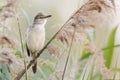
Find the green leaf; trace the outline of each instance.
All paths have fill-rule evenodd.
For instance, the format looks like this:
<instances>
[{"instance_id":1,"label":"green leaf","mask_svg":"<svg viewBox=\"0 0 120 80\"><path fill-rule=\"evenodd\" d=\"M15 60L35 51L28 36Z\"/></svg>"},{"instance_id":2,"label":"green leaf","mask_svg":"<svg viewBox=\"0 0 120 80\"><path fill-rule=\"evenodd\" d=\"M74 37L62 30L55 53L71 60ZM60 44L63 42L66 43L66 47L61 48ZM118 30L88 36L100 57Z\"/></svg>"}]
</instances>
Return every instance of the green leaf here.
<instances>
[{"instance_id":1,"label":"green leaf","mask_svg":"<svg viewBox=\"0 0 120 80\"><path fill-rule=\"evenodd\" d=\"M4 6L0 7L0 11L1 13L3 9L7 7L6 6L5 4Z\"/></svg>"},{"instance_id":2,"label":"green leaf","mask_svg":"<svg viewBox=\"0 0 120 80\"><path fill-rule=\"evenodd\" d=\"M87 80L93 80L94 68L95 65L93 64L90 71L89 76Z\"/></svg>"},{"instance_id":3,"label":"green leaf","mask_svg":"<svg viewBox=\"0 0 120 80\"><path fill-rule=\"evenodd\" d=\"M0 72L0 80L4 80L5 78L5 76L3 75L4 74Z\"/></svg>"},{"instance_id":4,"label":"green leaf","mask_svg":"<svg viewBox=\"0 0 120 80\"><path fill-rule=\"evenodd\" d=\"M88 58L94 53L92 53L88 51L83 51L82 53L81 60L83 60Z\"/></svg>"},{"instance_id":5,"label":"green leaf","mask_svg":"<svg viewBox=\"0 0 120 80\"><path fill-rule=\"evenodd\" d=\"M22 55L20 51L17 51L15 54L17 57L22 58Z\"/></svg>"},{"instance_id":6,"label":"green leaf","mask_svg":"<svg viewBox=\"0 0 120 80\"><path fill-rule=\"evenodd\" d=\"M93 78L92 80L103 80L103 77L101 73L96 73Z\"/></svg>"},{"instance_id":7,"label":"green leaf","mask_svg":"<svg viewBox=\"0 0 120 80\"><path fill-rule=\"evenodd\" d=\"M107 68L110 68L112 62L112 58L114 50L114 48L108 48L110 49L106 49L102 50L104 51L104 54L105 64ZM112 31L108 39L107 47L105 48L114 46L115 38L115 36L117 28L116 26Z\"/></svg>"},{"instance_id":8,"label":"green leaf","mask_svg":"<svg viewBox=\"0 0 120 80\"><path fill-rule=\"evenodd\" d=\"M105 50L115 48L120 47L120 44L116 45L115 45L103 48L102 50Z\"/></svg>"},{"instance_id":9,"label":"green leaf","mask_svg":"<svg viewBox=\"0 0 120 80\"><path fill-rule=\"evenodd\" d=\"M10 72L7 64L2 64L0 65L1 67L0 76L0 80L10 80Z\"/></svg>"},{"instance_id":10,"label":"green leaf","mask_svg":"<svg viewBox=\"0 0 120 80\"><path fill-rule=\"evenodd\" d=\"M120 72L120 68L112 68L112 71L116 72Z\"/></svg>"}]
</instances>

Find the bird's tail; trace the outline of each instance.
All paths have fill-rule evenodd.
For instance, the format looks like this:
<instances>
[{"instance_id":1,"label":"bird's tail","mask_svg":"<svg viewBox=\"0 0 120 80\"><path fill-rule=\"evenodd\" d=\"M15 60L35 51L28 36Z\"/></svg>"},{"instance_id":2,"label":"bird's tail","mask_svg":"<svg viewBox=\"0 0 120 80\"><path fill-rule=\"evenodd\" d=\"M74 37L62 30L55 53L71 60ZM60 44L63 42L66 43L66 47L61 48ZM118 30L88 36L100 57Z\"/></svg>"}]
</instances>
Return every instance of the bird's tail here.
<instances>
[{"instance_id":1,"label":"bird's tail","mask_svg":"<svg viewBox=\"0 0 120 80\"><path fill-rule=\"evenodd\" d=\"M32 67L33 73L36 73L37 71L37 59L36 59ZM33 53L35 54L32 54L33 59L36 57L37 53Z\"/></svg>"},{"instance_id":2,"label":"bird's tail","mask_svg":"<svg viewBox=\"0 0 120 80\"><path fill-rule=\"evenodd\" d=\"M36 60L33 65L32 67L33 73L36 73L37 69L37 60Z\"/></svg>"}]
</instances>

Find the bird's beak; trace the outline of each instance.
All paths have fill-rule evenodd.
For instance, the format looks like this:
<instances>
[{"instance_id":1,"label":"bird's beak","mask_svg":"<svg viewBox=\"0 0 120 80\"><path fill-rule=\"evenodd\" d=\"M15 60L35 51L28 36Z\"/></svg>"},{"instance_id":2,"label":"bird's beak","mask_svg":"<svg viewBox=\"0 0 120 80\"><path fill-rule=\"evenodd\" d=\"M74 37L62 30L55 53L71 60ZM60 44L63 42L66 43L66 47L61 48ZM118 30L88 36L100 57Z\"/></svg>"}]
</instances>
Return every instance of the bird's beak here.
<instances>
[{"instance_id":1,"label":"bird's beak","mask_svg":"<svg viewBox=\"0 0 120 80\"><path fill-rule=\"evenodd\" d=\"M49 15L45 16L41 16L42 19L47 18L49 18L53 15Z\"/></svg>"}]
</instances>

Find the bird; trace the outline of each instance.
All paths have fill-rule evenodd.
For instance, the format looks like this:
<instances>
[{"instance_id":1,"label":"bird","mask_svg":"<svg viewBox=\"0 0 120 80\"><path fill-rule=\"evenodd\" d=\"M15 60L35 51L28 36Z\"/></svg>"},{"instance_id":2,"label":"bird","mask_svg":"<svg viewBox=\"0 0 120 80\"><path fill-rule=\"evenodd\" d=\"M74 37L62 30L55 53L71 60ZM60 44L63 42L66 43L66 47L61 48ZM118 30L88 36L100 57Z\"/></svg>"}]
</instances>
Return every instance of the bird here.
<instances>
[{"instance_id":1,"label":"bird","mask_svg":"<svg viewBox=\"0 0 120 80\"><path fill-rule=\"evenodd\" d=\"M47 21L48 18L52 16L50 15L46 15L40 12L34 17L34 19L32 24L29 28L28 26L27 32L26 45L28 57L29 56L33 57L32 58L32 60L33 60L44 46L45 40L45 25ZM33 73L36 73L37 69L37 58L36 60L33 64L32 67Z\"/></svg>"}]
</instances>

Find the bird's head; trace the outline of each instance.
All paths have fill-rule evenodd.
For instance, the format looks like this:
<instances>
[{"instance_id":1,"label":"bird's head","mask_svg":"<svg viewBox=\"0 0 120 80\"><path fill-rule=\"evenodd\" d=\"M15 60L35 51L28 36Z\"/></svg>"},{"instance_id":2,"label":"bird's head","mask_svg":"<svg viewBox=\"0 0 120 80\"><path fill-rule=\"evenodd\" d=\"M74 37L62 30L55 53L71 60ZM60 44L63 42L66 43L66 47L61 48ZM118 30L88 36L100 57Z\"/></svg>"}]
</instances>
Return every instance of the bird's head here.
<instances>
[{"instance_id":1,"label":"bird's head","mask_svg":"<svg viewBox=\"0 0 120 80\"><path fill-rule=\"evenodd\" d=\"M36 23L44 23L47 19L51 17L53 15L44 15L44 14L40 12L35 16L34 21Z\"/></svg>"}]
</instances>

